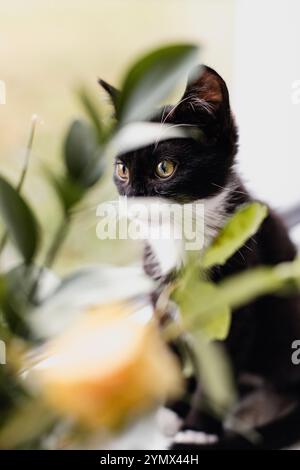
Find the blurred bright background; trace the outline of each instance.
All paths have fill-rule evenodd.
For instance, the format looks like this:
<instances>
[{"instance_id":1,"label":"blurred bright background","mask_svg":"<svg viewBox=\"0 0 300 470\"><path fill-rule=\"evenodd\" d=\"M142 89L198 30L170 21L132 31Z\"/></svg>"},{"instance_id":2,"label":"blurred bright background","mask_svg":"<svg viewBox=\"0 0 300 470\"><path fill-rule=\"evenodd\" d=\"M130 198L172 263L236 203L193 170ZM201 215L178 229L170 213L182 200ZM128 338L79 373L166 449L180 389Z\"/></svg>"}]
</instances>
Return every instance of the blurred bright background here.
<instances>
[{"instance_id":1,"label":"blurred bright background","mask_svg":"<svg viewBox=\"0 0 300 470\"><path fill-rule=\"evenodd\" d=\"M231 93L233 107L240 129L241 142L239 160L241 171L248 185L258 197L266 200L279 208L300 202L299 173L299 130L300 106L295 99L293 86L300 77L300 31L298 27L300 16L299 0L184 0L91 0L87 2L83 0L0 0L0 79L6 83L6 105L0 105L0 154L1 172L16 182L21 168L31 117L35 112L40 118L28 177L23 191L39 215L41 224L46 227L48 236L54 231L58 221L58 204L44 177L44 164L56 172L60 172L63 137L72 118L84 114L76 94L77 88L85 84L101 105L108 108L107 98L97 85L97 76L118 85L127 66L139 53L167 42L188 41L202 45L199 60L216 69L226 80ZM58 263L59 271L68 271L79 263L106 262L124 264L136 258L135 248L128 242L100 241L96 238L96 222L95 207L99 202L116 196L109 171L105 182L96 187L86 202L86 206L78 215ZM176 97L183 91L179 88Z\"/></svg>"}]
</instances>

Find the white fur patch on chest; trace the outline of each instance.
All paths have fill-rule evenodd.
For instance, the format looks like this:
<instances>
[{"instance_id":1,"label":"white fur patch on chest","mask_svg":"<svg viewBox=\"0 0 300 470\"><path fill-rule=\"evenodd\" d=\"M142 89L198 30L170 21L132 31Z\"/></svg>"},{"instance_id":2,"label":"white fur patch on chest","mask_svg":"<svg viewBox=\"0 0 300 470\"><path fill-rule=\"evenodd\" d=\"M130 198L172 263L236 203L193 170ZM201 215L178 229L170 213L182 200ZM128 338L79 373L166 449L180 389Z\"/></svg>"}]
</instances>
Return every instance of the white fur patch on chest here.
<instances>
[{"instance_id":1,"label":"white fur patch on chest","mask_svg":"<svg viewBox=\"0 0 300 470\"><path fill-rule=\"evenodd\" d=\"M229 195L233 189L231 185L229 185L223 189L216 195L206 199L203 199L202 201L204 205L204 224L205 246L207 246L211 241L217 235L219 231L224 225L228 217L228 211L227 213Z\"/></svg>"},{"instance_id":2,"label":"white fur patch on chest","mask_svg":"<svg viewBox=\"0 0 300 470\"><path fill-rule=\"evenodd\" d=\"M168 237L147 240L147 244L151 249L148 256L152 266L153 277L157 279L161 278L165 276L174 269L178 269L183 264L185 256L185 251L191 249L196 249L200 250L209 245L212 239L217 235L219 231L224 225L228 216L227 212L229 195L232 190L232 183L222 189L215 196L182 205L183 209L182 214L186 217L192 220L184 220L184 224L188 224L194 227L196 243L192 243L184 238ZM163 232L169 230L168 222L162 221ZM173 228L170 233L176 234L176 229ZM183 225L181 220L181 226Z\"/></svg>"}]
</instances>

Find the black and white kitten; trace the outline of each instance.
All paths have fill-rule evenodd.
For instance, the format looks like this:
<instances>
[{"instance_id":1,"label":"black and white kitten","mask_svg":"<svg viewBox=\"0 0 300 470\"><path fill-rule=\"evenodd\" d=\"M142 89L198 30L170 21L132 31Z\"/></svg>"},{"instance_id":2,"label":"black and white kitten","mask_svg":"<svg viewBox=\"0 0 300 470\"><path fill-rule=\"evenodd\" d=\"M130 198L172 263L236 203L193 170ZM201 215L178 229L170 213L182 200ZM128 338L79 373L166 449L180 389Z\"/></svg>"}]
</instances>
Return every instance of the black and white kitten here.
<instances>
[{"instance_id":1,"label":"black and white kitten","mask_svg":"<svg viewBox=\"0 0 300 470\"><path fill-rule=\"evenodd\" d=\"M164 107L153 121L197 126L205 136L201 142L191 139L170 139L117 157L114 179L120 194L130 196L158 196L183 203L203 200L208 204L217 222L227 217L240 205L252 199L237 175L234 166L238 145L238 133L230 107L228 91L225 82L213 69L203 65L188 83L182 99L174 106ZM232 362L241 399L234 415L241 422L246 422L248 427L256 430L259 438L256 445L265 448L276 448L289 445L300 437L300 368L292 364L291 357L293 340L300 338L300 306L299 297L286 297L266 296L235 312L229 335L224 343ZM216 282L231 274L259 265L271 265L295 259L296 251L281 220L271 210L258 232L225 265L214 270L211 277ZM184 429L193 429L212 434L217 433L222 436L215 444L205 444L211 448L246 448L251 446L249 441L238 435L224 430L220 425L194 409L184 410ZM200 445L188 441L188 437L175 440L174 448L192 448ZM158 267L150 260L151 252L147 249L145 270L152 275ZM118 92L101 80L102 85L112 97Z\"/></svg>"}]
</instances>

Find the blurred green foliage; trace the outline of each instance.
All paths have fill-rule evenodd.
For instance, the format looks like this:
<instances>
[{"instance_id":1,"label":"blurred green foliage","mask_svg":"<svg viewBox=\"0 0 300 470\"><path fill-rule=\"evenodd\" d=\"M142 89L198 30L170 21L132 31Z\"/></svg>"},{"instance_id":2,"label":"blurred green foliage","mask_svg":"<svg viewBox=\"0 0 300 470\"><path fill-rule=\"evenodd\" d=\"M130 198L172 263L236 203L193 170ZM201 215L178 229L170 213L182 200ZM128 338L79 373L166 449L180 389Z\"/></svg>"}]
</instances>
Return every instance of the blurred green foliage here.
<instances>
[{"instance_id":1,"label":"blurred green foliage","mask_svg":"<svg viewBox=\"0 0 300 470\"><path fill-rule=\"evenodd\" d=\"M65 309L58 308L61 319L70 313L67 304L82 292L86 298L98 286L99 272L89 268L87 272L75 271L67 279L57 280L58 286L50 291L46 297L41 294L41 282L45 273L59 257L60 250L68 235L80 208L94 186L102 182L105 177L105 169L115 151L124 152L131 148L141 147L157 140L158 128L154 123L136 122L135 119L143 119L152 114L154 105L169 94L177 80L187 72L196 56L197 48L188 44L176 44L154 50L142 57L130 67L117 100L117 114L122 120L116 120L113 114L109 120L103 120L101 112L85 91L81 90L79 96L90 120L77 120L72 123L66 135L60 174L47 167L46 174L60 205L60 215L56 221L56 229L45 248L43 230L38 229L38 222L23 193L23 182L26 175L29 161L25 160L19 184L12 185L4 177L0 177L0 215L5 226L0 256L12 242L19 253L21 263L12 270L1 273L0 296L0 331L5 336L13 363L0 370L0 447L40 446L39 437L50 432L57 419L53 415L53 410L45 410L40 398L25 388L22 375L24 371L23 354L41 342L41 336L32 326L32 318L37 307L45 313L44 325L50 325L53 319L46 307L49 300L63 297ZM230 366L221 347L216 347L210 340L215 339L224 339L228 333L233 309L250 301L260 295L272 292L282 293L288 285L289 291L300 289L300 260L273 267L260 267L226 279L217 285L209 281L209 269L217 265L223 265L258 229L267 213L265 206L258 203L253 203L242 207L236 212L204 252L193 254L179 274L162 290L166 303L160 302L166 310L171 299L175 301L181 313L179 322L170 317L164 332L168 338L182 343L186 349L195 374L199 375L203 385L203 402L217 414L223 414L235 400L234 386L230 372ZM159 125L161 139L191 136L182 129ZM141 106L141 96L148 96ZM33 144L30 138L29 151Z\"/></svg>"}]
</instances>

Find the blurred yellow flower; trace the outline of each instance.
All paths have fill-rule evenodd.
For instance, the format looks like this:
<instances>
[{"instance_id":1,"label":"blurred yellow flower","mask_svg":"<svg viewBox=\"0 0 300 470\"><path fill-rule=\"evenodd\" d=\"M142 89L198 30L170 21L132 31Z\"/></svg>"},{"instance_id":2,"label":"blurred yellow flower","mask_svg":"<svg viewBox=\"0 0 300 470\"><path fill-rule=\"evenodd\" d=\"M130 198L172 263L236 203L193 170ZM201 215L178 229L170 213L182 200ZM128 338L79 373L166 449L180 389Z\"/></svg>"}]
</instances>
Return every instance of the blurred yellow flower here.
<instances>
[{"instance_id":1,"label":"blurred yellow flower","mask_svg":"<svg viewBox=\"0 0 300 470\"><path fill-rule=\"evenodd\" d=\"M46 347L44 359L33 368L33 376L38 382L46 399L58 412L69 415L83 423L92 427L104 426L110 429L116 428L128 419L136 416L169 398L176 398L182 390L182 380L177 360L161 338L157 323L153 316L152 307L146 303L141 304L127 302L109 305L100 305L90 310L70 328L59 337L51 341Z\"/></svg>"}]
</instances>

